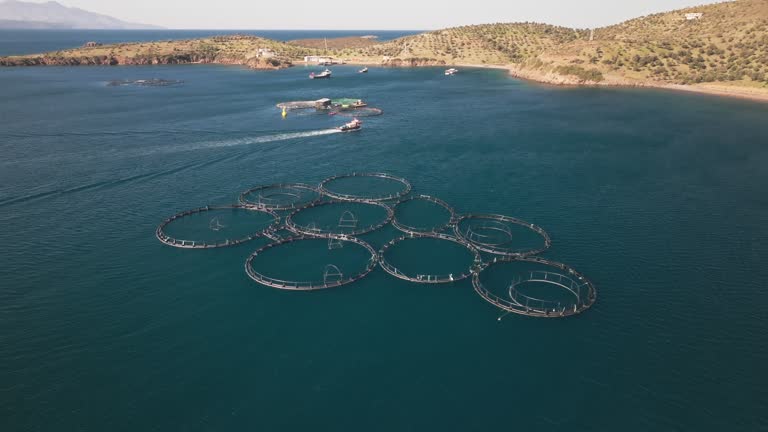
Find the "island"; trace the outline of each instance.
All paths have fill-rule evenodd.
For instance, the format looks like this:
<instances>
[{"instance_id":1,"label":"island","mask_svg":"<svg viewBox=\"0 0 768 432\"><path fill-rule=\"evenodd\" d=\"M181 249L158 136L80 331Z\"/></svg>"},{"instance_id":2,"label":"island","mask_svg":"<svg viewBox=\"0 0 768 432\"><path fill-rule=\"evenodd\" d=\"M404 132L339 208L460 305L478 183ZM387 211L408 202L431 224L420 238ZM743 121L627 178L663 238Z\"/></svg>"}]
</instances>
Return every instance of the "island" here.
<instances>
[{"instance_id":1,"label":"island","mask_svg":"<svg viewBox=\"0 0 768 432\"><path fill-rule=\"evenodd\" d=\"M516 77L549 84L570 85L656 87L768 100L768 3L764 0L742 0L714 4L645 16L607 27L591 29L577 29L537 23L509 23L473 25L428 32L383 42L371 37L352 37L282 42L249 35L232 35L198 39L88 46L42 54L0 57L0 66L79 65L122 65L208 63L241 65L256 69L280 69L299 63L339 63L401 67L440 66L502 68Z\"/></svg>"}]
</instances>

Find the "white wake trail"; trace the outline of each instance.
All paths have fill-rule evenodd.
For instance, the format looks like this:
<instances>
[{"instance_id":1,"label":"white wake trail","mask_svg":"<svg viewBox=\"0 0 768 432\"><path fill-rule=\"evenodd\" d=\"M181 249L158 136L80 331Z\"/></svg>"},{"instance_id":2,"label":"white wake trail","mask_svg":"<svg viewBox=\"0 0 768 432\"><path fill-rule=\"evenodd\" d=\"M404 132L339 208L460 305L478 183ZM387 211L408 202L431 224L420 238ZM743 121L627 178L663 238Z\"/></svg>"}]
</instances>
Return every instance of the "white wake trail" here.
<instances>
[{"instance_id":1,"label":"white wake trail","mask_svg":"<svg viewBox=\"0 0 768 432\"><path fill-rule=\"evenodd\" d=\"M170 151L183 151L227 147L267 143L294 139L327 135L341 132L337 129L325 129L312 131L283 133L256 137L250 137L213 141L209 141L180 146L176 148L166 150Z\"/></svg>"}]
</instances>

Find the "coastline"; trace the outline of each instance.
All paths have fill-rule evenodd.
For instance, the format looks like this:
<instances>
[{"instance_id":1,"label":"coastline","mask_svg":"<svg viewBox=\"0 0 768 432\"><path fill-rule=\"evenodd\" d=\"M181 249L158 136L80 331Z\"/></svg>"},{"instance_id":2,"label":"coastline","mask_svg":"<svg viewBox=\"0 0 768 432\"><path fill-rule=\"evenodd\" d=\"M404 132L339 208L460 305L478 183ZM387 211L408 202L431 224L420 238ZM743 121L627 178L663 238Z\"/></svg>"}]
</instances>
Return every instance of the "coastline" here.
<instances>
[{"instance_id":1,"label":"coastline","mask_svg":"<svg viewBox=\"0 0 768 432\"><path fill-rule=\"evenodd\" d=\"M603 81L598 82L581 80L576 77L511 65L464 63L451 63L430 59L392 59L396 62L384 63L372 60L354 59L343 63L352 66L391 67L457 67L504 70L512 77L542 85L561 87L605 87L628 88L648 88L701 94L713 96L751 100L768 104L768 88L763 88L731 85L719 82L688 85L628 79L620 76L608 74ZM67 66L110 66L133 65L184 64L207 64L240 65L256 70L269 70L282 69L303 63L275 59L271 61L256 58L246 59L224 57L218 58L208 58L204 56L181 55L155 56L132 58L117 56L103 56L50 58L41 55L37 56L0 57L0 67Z\"/></svg>"},{"instance_id":2,"label":"coastline","mask_svg":"<svg viewBox=\"0 0 768 432\"><path fill-rule=\"evenodd\" d=\"M404 65L382 64L382 62L353 60L344 64L355 66L404 67L457 67L504 70L512 77L541 85L557 87L594 87L617 88L644 88L693 93L729 98L745 99L764 103L768 103L768 88L764 89L746 87L732 86L721 83L712 83L691 85L673 84L648 81L629 80L621 77L609 76L603 82L583 82L573 77L523 68L513 65L481 64L462 63L444 64L429 63L414 65Z\"/></svg>"},{"instance_id":3,"label":"coastline","mask_svg":"<svg viewBox=\"0 0 768 432\"><path fill-rule=\"evenodd\" d=\"M721 83L713 83L688 85L664 83L652 81L643 81L631 80L621 77L607 76L605 80L600 82L582 82L575 78L547 72L535 71L511 65L509 66L499 66L495 68L506 69L512 77L541 84L562 87L604 87L627 88L644 88L703 94L714 96L752 100L764 103L768 102L768 89L731 86ZM478 67L478 65L467 65L464 67Z\"/></svg>"}]
</instances>

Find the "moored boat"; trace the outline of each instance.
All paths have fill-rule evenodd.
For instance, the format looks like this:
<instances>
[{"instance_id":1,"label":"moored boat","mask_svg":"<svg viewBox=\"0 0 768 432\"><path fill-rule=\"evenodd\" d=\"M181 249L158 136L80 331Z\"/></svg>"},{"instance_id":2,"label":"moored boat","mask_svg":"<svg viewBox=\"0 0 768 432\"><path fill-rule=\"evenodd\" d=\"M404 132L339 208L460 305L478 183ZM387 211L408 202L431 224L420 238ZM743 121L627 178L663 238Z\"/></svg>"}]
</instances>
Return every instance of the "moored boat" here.
<instances>
[{"instance_id":1,"label":"moored boat","mask_svg":"<svg viewBox=\"0 0 768 432\"><path fill-rule=\"evenodd\" d=\"M313 71L309 76L310 79L318 79L331 78L332 72L331 70L327 69L324 70L324 71L316 75Z\"/></svg>"},{"instance_id":2,"label":"moored boat","mask_svg":"<svg viewBox=\"0 0 768 432\"><path fill-rule=\"evenodd\" d=\"M458 69L452 68L449 69L445 71L445 75L448 76L456 74L458 71Z\"/></svg>"},{"instance_id":3,"label":"moored boat","mask_svg":"<svg viewBox=\"0 0 768 432\"><path fill-rule=\"evenodd\" d=\"M366 73L368 72L368 68L367 67L363 67L365 68L359 70L358 73Z\"/></svg>"}]
</instances>

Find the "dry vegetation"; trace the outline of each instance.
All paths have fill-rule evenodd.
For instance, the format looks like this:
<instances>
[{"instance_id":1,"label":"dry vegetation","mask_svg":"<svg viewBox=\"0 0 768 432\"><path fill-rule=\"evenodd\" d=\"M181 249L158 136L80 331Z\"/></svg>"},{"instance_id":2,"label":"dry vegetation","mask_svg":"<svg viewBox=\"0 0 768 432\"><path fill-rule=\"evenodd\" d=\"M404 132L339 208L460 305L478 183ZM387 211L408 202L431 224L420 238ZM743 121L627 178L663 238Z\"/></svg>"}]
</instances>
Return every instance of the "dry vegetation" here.
<instances>
[{"instance_id":1,"label":"dry vegetation","mask_svg":"<svg viewBox=\"0 0 768 432\"><path fill-rule=\"evenodd\" d=\"M735 82L741 85L765 85L768 81L768 0L738 0L647 16L609 27L594 30L594 39L590 41L590 30L572 29L541 24L523 23L479 25L454 28L404 38L366 48L341 50L338 54L362 61L386 56L403 59L435 60L449 64L474 64L515 65L520 68L577 77L581 82L599 82L608 77L617 82L637 81L688 84L711 82ZM686 20L684 15L689 12L700 12L704 14L700 20Z\"/></svg>"},{"instance_id":2,"label":"dry vegetation","mask_svg":"<svg viewBox=\"0 0 768 432\"><path fill-rule=\"evenodd\" d=\"M289 41L289 44L301 47L325 50L326 47L331 50L366 48L378 44L377 40L372 38L358 37L343 37L341 38L319 39L304 39Z\"/></svg>"},{"instance_id":3,"label":"dry vegetation","mask_svg":"<svg viewBox=\"0 0 768 432\"><path fill-rule=\"evenodd\" d=\"M0 65L75 64L144 64L205 63L240 64L258 68L273 68L290 66L295 59L317 52L315 50L249 35L231 35L199 39L128 43L78 48L37 55L19 56L0 58ZM274 56L260 56L259 49L273 50Z\"/></svg>"},{"instance_id":4,"label":"dry vegetation","mask_svg":"<svg viewBox=\"0 0 768 432\"><path fill-rule=\"evenodd\" d=\"M556 81L551 77L570 77L577 83L605 81L610 84L682 84L715 83L732 86L768 88L768 0L738 0L653 15L594 30L593 41L589 29L574 29L534 23L491 24L459 27L410 36L386 42L354 37L327 40L328 50L323 39L294 41L286 43L250 36L231 36L179 41L123 44L61 51L42 55L0 58L0 64L91 64L90 59L106 59L94 63L124 64L200 62L246 64L252 67L283 67L311 54L326 54L358 63L401 65L423 65L434 64L507 66L523 75L546 81ZM277 55L267 60L258 56L259 48L270 48ZM684 18L685 12L702 12L702 19L689 21ZM40 63L40 58L56 60Z\"/></svg>"},{"instance_id":5,"label":"dry vegetation","mask_svg":"<svg viewBox=\"0 0 768 432\"><path fill-rule=\"evenodd\" d=\"M371 46L367 48L342 50L338 54L352 58L366 58L387 56L394 58L406 59L410 58L429 59L451 63L502 64L522 61L536 56L559 45L584 37L584 32L567 28L535 23L523 23L519 24L490 24L458 27L411 36Z\"/></svg>"},{"instance_id":6,"label":"dry vegetation","mask_svg":"<svg viewBox=\"0 0 768 432\"><path fill-rule=\"evenodd\" d=\"M763 83L767 83L768 63L768 0L740 0L640 18L596 31L597 42L594 47L586 46L577 58L589 64L596 64L610 71L626 71L632 75L648 79L686 84L706 82L746 80ZM698 20L688 21L680 18L685 12L703 12L704 16Z\"/></svg>"}]
</instances>

